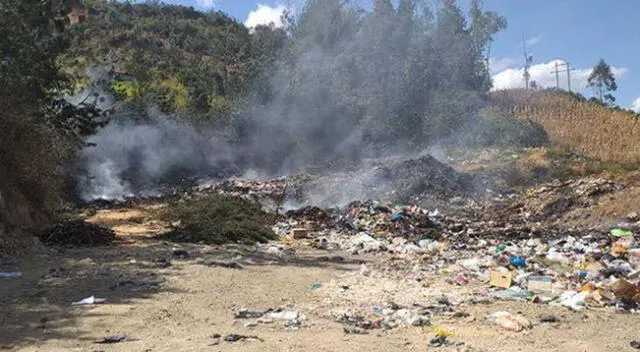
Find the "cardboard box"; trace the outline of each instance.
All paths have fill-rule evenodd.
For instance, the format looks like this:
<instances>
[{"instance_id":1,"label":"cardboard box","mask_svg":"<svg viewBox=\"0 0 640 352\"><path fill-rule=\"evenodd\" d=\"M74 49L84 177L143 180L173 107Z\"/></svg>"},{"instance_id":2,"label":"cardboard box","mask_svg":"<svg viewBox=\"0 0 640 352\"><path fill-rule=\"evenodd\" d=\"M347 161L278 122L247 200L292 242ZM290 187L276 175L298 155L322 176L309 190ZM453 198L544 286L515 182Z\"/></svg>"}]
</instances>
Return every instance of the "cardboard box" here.
<instances>
[{"instance_id":1,"label":"cardboard box","mask_svg":"<svg viewBox=\"0 0 640 352\"><path fill-rule=\"evenodd\" d=\"M490 285L495 287L499 287L507 289L511 287L512 280L513 278L513 274L509 272L504 272L497 270L492 270L490 278Z\"/></svg>"},{"instance_id":2,"label":"cardboard box","mask_svg":"<svg viewBox=\"0 0 640 352\"><path fill-rule=\"evenodd\" d=\"M291 238L296 239L300 239L305 238L308 236L308 232L306 229L302 228L295 228L291 230Z\"/></svg>"}]
</instances>

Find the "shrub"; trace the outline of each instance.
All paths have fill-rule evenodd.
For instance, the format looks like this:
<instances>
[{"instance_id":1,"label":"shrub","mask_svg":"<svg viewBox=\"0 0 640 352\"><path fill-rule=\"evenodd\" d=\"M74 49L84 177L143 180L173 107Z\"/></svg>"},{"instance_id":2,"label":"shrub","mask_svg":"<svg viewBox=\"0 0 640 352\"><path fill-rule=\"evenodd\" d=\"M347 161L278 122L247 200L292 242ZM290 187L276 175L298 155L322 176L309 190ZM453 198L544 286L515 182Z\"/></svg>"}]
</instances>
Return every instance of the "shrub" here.
<instances>
[{"instance_id":1,"label":"shrub","mask_svg":"<svg viewBox=\"0 0 640 352\"><path fill-rule=\"evenodd\" d=\"M542 126L528 119L517 119L512 115L496 108L491 107L483 109L480 113L480 117L477 123L472 129L472 137L471 144L477 146L506 146L537 147L542 146L548 142L548 137L546 132Z\"/></svg>"},{"instance_id":2,"label":"shrub","mask_svg":"<svg viewBox=\"0 0 640 352\"><path fill-rule=\"evenodd\" d=\"M216 244L235 242L253 244L257 242L263 243L277 238L276 234L270 228L272 217L262 211L259 204L240 198L217 195L210 197L181 201L170 205L165 215L166 219L176 224L170 232L160 237L171 241Z\"/></svg>"}]
</instances>

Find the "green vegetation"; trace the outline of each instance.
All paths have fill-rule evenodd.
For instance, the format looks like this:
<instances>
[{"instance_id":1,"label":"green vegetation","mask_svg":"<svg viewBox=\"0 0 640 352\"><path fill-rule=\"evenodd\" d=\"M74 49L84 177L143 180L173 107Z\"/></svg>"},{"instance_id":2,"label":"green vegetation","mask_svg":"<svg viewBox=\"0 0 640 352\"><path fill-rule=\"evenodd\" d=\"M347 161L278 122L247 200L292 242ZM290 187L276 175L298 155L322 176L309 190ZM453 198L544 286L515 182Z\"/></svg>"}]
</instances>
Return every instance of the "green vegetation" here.
<instances>
[{"instance_id":1,"label":"green vegetation","mask_svg":"<svg viewBox=\"0 0 640 352\"><path fill-rule=\"evenodd\" d=\"M63 57L64 66L78 73L77 79L82 79L82 73L94 66L107 67L110 90L125 104L121 107L144 110L150 103L159 105L166 113L181 112L202 119L218 118L231 112L227 107L212 103L244 97L258 77L282 50L286 37L284 31L267 27L257 28L253 34L242 24L219 12L203 13L188 7L149 2L138 4L100 0L85 1L89 14L88 20L71 28L72 39L70 48ZM88 60L76 60L80 57Z\"/></svg>"},{"instance_id":2,"label":"green vegetation","mask_svg":"<svg viewBox=\"0 0 640 352\"><path fill-rule=\"evenodd\" d=\"M16 233L24 228L48 221L51 217L53 208L57 205L59 191L65 176L61 167L70 161L83 142L85 136L93 134L100 125L101 112L86 102L74 106L59 97L69 91L71 85L65 74L58 68L57 57L67 49L68 39L64 23L59 15L64 10L63 1L8 0L0 3L0 91L0 181L0 232Z\"/></svg>"},{"instance_id":3,"label":"green vegetation","mask_svg":"<svg viewBox=\"0 0 640 352\"><path fill-rule=\"evenodd\" d=\"M164 218L177 224L171 231L160 237L171 241L213 244L220 244L232 242L236 242L248 244L263 243L277 238L276 234L271 230L272 217L261 210L260 205L241 198L217 195L210 197L178 202L170 205Z\"/></svg>"},{"instance_id":4,"label":"green vegetation","mask_svg":"<svg viewBox=\"0 0 640 352\"><path fill-rule=\"evenodd\" d=\"M602 58L594 68L588 79L588 86L596 89L598 95L598 99L600 103L608 105L614 105L615 101L615 97L610 93L606 92L612 92L617 90L617 86L614 75L609 65Z\"/></svg>"}]
</instances>

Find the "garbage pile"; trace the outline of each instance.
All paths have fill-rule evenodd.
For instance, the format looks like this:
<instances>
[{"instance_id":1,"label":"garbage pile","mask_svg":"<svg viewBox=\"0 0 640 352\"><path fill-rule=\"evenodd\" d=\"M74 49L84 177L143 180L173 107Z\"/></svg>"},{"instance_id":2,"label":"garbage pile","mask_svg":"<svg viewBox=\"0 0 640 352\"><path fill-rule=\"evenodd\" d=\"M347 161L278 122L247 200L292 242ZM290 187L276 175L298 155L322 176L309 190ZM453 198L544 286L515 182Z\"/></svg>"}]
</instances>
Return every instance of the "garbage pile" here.
<instances>
[{"instance_id":1,"label":"garbage pile","mask_svg":"<svg viewBox=\"0 0 640 352\"><path fill-rule=\"evenodd\" d=\"M581 178L581 179L562 181L557 180L543 185L525 193L518 202L514 202L513 208L518 209L519 213L526 214L527 218L532 221L547 220L554 220L571 211L571 210L587 208L595 204L601 196L608 195L623 189L622 186L610 180L599 178Z\"/></svg>"},{"instance_id":2,"label":"garbage pile","mask_svg":"<svg viewBox=\"0 0 640 352\"><path fill-rule=\"evenodd\" d=\"M457 172L452 168L429 155L422 155L417 157L393 157L365 160L361 166L355 169L344 172L320 176L307 183L300 192L304 205L329 206L339 205L343 206L354 200L361 199L375 199L397 203L404 203L424 205L446 204L450 198L457 197L467 198L476 196L476 191L472 177Z\"/></svg>"},{"instance_id":3,"label":"garbage pile","mask_svg":"<svg viewBox=\"0 0 640 352\"><path fill-rule=\"evenodd\" d=\"M640 301L640 246L636 234L640 233L638 223L625 223L608 231L596 226L589 228L573 228L520 214L510 219L508 214L490 212L488 206L468 203L460 208L459 214L451 216L419 207L372 201L356 201L341 209L308 207L289 212L272 229L289 244L298 243L325 250L341 250L355 255L376 254L382 265L365 269L377 273L375 279L364 279L362 272L341 284L329 285L321 289L334 300L333 304L349 306L348 318L343 318L351 333L370 328L414 324L398 323L394 311L385 311L383 299L352 310L359 297L375 297L377 293L390 300L408 297L404 304L410 312L400 313L429 320L433 317L414 305L439 296L444 292L454 292L456 304L472 304L512 300L554 305L576 311L591 307L609 307L626 312L637 312ZM556 194L564 194L577 204L591 204L597 197L619 190L620 186L607 180L587 179L563 183L555 188L547 185L532 193L540 199L554 199ZM523 319L504 314L488 319L508 330L519 331L530 328ZM381 307L378 315L370 316L374 307ZM385 291L371 291L385 283ZM432 290L424 290L426 282ZM549 204L537 209L548 209Z\"/></svg>"},{"instance_id":4,"label":"garbage pile","mask_svg":"<svg viewBox=\"0 0 640 352\"><path fill-rule=\"evenodd\" d=\"M607 234L593 233L581 237L567 236L549 239L532 238L519 240L497 239L471 239L463 245L443 239L438 241L422 239L417 243L401 242L396 238L390 242L361 234L353 236L343 248L354 253L382 253L381 264L377 267L365 267L353 278L346 279L335 287L349 287L351 294L330 292L339 301L381 295L395 299L407 299L404 304L436 297L444 292L455 295L457 304L471 304L513 300L561 306L576 311L591 307L613 307L617 310L637 313L640 302L640 246L632 231L616 228ZM384 291L374 292L376 286L385 286ZM404 245L405 251L397 250ZM374 277L367 280L361 276ZM331 244L336 248L342 244Z\"/></svg>"},{"instance_id":5,"label":"garbage pile","mask_svg":"<svg viewBox=\"0 0 640 352\"><path fill-rule=\"evenodd\" d=\"M38 236L44 245L57 246L81 247L110 245L116 238L115 232L108 228L81 220L64 220L57 223L51 227L39 233Z\"/></svg>"}]
</instances>

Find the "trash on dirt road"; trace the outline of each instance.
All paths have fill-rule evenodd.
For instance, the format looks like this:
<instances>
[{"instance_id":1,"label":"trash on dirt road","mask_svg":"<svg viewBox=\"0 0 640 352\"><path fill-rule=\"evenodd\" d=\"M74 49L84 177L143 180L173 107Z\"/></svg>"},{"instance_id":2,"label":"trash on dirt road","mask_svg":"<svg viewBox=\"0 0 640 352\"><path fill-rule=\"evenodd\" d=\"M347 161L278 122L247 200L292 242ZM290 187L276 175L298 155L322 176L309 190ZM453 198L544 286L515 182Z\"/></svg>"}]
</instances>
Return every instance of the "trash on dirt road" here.
<instances>
[{"instance_id":1,"label":"trash on dirt road","mask_svg":"<svg viewBox=\"0 0 640 352\"><path fill-rule=\"evenodd\" d=\"M618 298L634 301L637 303L640 303L640 285L635 285L624 279L620 279L614 283L613 287L615 296Z\"/></svg>"},{"instance_id":2,"label":"trash on dirt road","mask_svg":"<svg viewBox=\"0 0 640 352\"><path fill-rule=\"evenodd\" d=\"M18 278L22 276L22 272L16 272L4 271L0 271L0 278Z\"/></svg>"},{"instance_id":3,"label":"trash on dirt road","mask_svg":"<svg viewBox=\"0 0 640 352\"><path fill-rule=\"evenodd\" d=\"M308 232L307 229L303 228L293 228L291 231L290 235L292 239L302 239L307 237L308 236Z\"/></svg>"},{"instance_id":4,"label":"trash on dirt road","mask_svg":"<svg viewBox=\"0 0 640 352\"><path fill-rule=\"evenodd\" d=\"M215 260L209 259L211 260L204 260L203 263L204 264L208 266L215 267L219 267L233 269L237 269L241 270L244 269L244 266L234 261L223 261Z\"/></svg>"},{"instance_id":5,"label":"trash on dirt road","mask_svg":"<svg viewBox=\"0 0 640 352\"><path fill-rule=\"evenodd\" d=\"M257 336L253 335L230 334L228 334L221 338L225 341L228 342L233 342L249 340L254 340L263 341L262 339Z\"/></svg>"},{"instance_id":6,"label":"trash on dirt road","mask_svg":"<svg viewBox=\"0 0 640 352\"><path fill-rule=\"evenodd\" d=\"M90 305L103 303L107 300L104 298L96 298L95 296L91 296L84 299L74 302L72 302L72 306L83 305Z\"/></svg>"},{"instance_id":7,"label":"trash on dirt road","mask_svg":"<svg viewBox=\"0 0 640 352\"><path fill-rule=\"evenodd\" d=\"M190 257L190 255L188 251L183 249L174 249L172 252L172 257L180 259L186 259Z\"/></svg>"},{"instance_id":8,"label":"trash on dirt road","mask_svg":"<svg viewBox=\"0 0 640 352\"><path fill-rule=\"evenodd\" d=\"M516 257L511 257L508 262L516 268L522 268L527 266L526 258L525 258L521 256L514 256Z\"/></svg>"},{"instance_id":9,"label":"trash on dirt road","mask_svg":"<svg viewBox=\"0 0 640 352\"><path fill-rule=\"evenodd\" d=\"M288 321L296 319L300 319L304 320L305 319L304 315L300 314L298 311L284 310L282 311L276 312L272 312L267 315L269 319L277 320L281 320Z\"/></svg>"},{"instance_id":10,"label":"trash on dirt road","mask_svg":"<svg viewBox=\"0 0 640 352\"><path fill-rule=\"evenodd\" d=\"M633 232L631 231L619 228L615 228L610 231L610 234L615 237L633 237Z\"/></svg>"},{"instance_id":11,"label":"trash on dirt road","mask_svg":"<svg viewBox=\"0 0 640 352\"><path fill-rule=\"evenodd\" d=\"M573 291L565 291L559 298L560 304L569 308L576 311L584 309L586 304L586 299L589 295L588 291L577 292Z\"/></svg>"},{"instance_id":12,"label":"trash on dirt road","mask_svg":"<svg viewBox=\"0 0 640 352\"><path fill-rule=\"evenodd\" d=\"M521 289L518 287L513 287L508 289L492 292L491 295L492 297L497 299L512 300L522 300L530 298L534 294L526 290Z\"/></svg>"},{"instance_id":13,"label":"trash on dirt road","mask_svg":"<svg viewBox=\"0 0 640 352\"><path fill-rule=\"evenodd\" d=\"M554 323L559 321L559 320L556 316L550 315L540 315L539 317L539 321L542 323Z\"/></svg>"},{"instance_id":14,"label":"trash on dirt road","mask_svg":"<svg viewBox=\"0 0 640 352\"><path fill-rule=\"evenodd\" d=\"M511 313L504 311L500 311L489 315L487 319L489 322L500 326L506 330L515 332L519 332L523 330L532 328L532 323L528 319L521 315L515 315Z\"/></svg>"},{"instance_id":15,"label":"trash on dirt road","mask_svg":"<svg viewBox=\"0 0 640 352\"><path fill-rule=\"evenodd\" d=\"M108 336L100 340L95 341L94 343L99 344L112 344L126 341L128 340L128 336L123 334L118 334L120 335L116 335Z\"/></svg>"},{"instance_id":16,"label":"trash on dirt road","mask_svg":"<svg viewBox=\"0 0 640 352\"><path fill-rule=\"evenodd\" d=\"M370 333L366 330L362 328L355 326L344 326L343 329L344 333L347 334L359 334L363 335L368 334Z\"/></svg>"},{"instance_id":17,"label":"trash on dirt road","mask_svg":"<svg viewBox=\"0 0 640 352\"><path fill-rule=\"evenodd\" d=\"M272 311L272 309L270 308L266 310L261 310L245 308L243 308L233 313L234 314L234 318L237 319L248 319L259 318L266 314L267 313Z\"/></svg>"},{"instance_id":18,"label":"trash on dirt road","mask_svg":"<svg viewBox=\"0 0 640 352\"><path fill-rule=\"evenodd\" d=\"M553 287L553 278L548 276L529 276L527 283L527 290L535 293L546 292L552 291Z\"/></svg>"}]
</instances>

